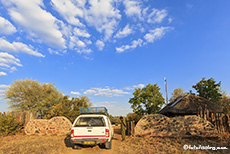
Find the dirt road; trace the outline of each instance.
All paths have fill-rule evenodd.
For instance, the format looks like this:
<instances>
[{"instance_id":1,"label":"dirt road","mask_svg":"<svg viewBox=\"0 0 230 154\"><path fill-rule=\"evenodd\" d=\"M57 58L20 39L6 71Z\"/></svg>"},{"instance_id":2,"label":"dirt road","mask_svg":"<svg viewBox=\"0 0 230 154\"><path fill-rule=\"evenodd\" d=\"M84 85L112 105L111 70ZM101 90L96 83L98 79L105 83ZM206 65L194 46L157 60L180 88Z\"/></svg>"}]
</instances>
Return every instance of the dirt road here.
<instances>
[{"instance_id":1,"label":"dirt road","mask_svg":"<svg viewBox=\"0 0 230 154\"><path fill-rule=\"evenodd\" d=\"M119 134L114 134L114 137L112 141L112 149L103 149L98 146L99 145L92 147L83 147L83 148L79 150L73 149L70 147L68 147L66 151L65 150L64 154L87 154L85 153L94 154L118 154L119 152L119 147L121 144L121 135Z\"/></svg>"}]
</instances>

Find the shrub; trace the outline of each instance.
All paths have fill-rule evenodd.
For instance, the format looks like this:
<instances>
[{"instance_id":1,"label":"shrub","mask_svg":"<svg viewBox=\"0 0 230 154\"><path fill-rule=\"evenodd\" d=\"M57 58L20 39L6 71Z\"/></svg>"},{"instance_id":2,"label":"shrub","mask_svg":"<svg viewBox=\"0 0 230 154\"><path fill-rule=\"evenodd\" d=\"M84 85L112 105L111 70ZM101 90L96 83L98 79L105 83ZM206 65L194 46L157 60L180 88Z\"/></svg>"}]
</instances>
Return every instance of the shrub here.
<instances>
[{"instance_id":1,"label":"shrub","mask_svg":"<svg viewBox=\"0 0 230 154\"><path fill-rule=\"evenodd\" d=\"M23 128L23 124L20 123L16 121L15 117L8 115L3 115L5 116L1 116L0 119L0 136L13 135L20 132Z\"/></svg>"},{"instance_id":2,"label":"shrub","mask_svg":"<svg viewBox=\"0 0 230 154\"><path fill-rule=\"evenodd\" d=\"M138 122L141 118L141 116L135 113L128 113L127 116L127 121L133 121Z\"/></svg>"}]
</instances>

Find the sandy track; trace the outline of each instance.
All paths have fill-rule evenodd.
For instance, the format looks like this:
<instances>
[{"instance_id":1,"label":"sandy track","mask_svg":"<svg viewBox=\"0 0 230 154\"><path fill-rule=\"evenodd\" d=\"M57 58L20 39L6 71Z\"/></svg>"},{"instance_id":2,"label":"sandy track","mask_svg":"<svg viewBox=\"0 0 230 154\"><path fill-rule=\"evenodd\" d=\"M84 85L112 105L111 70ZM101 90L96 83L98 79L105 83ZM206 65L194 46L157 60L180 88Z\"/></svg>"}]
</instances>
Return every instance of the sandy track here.
<instances>
[{"instance_id":1,"label":"sandy track","mask_svg":"<svg viewBox=\"0 0 230 154\"><path fill-rule=\"evenodd\" d=\"M86 153L93 154L118 154L119 152L119 147L121 144L121 135L119 134L114 134L114 137L112 141L112 149L102 149L97 145L93 147L83 147L83 148L79 150L73 149L70 147L69 146L64 154L88 154Z\"/></svg>"}]
</instances>

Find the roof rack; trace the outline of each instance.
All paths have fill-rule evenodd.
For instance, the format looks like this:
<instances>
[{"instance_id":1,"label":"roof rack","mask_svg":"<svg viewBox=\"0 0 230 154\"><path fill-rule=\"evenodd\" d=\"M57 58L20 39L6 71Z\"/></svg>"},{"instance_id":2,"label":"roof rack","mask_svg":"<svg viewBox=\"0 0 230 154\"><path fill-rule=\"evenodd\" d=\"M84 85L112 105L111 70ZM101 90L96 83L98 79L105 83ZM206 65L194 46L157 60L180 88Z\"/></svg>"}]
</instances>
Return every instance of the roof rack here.
<instances>
[{"instance_id":1,"label":"roof rack","mask_svg":"<svg viewBox=\"0 0 230 154\"><path fill-rule=\"evenodd\" d=\"M101 114L108 115L108 111L107 108L103 107L81 107L79 110L80 114Z\"/></svg>"}]
</instances>

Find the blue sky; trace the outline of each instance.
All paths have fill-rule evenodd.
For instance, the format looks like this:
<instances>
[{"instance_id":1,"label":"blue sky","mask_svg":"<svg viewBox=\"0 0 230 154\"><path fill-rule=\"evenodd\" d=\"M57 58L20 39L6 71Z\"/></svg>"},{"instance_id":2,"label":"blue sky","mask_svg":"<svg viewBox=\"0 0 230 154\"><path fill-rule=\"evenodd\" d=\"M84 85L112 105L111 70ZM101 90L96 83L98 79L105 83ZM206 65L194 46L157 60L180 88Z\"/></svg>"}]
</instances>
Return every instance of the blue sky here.
<instances>
[{"instance_id":1,"label":"blue sky","mask_svg":"<svg viewBox=\"0 0 230 154\"><path fill-rule=\"evenodd\" d=\"M221 81L223 90L230 94L230 4L228 0L211 1L189 0L145 0L141 1L135 0L49 0L45 1L39 0L0 0L0 112L7 111L7 104L3 97L3 92L14 80L27 78L37 80L41 83L53 82L64 94L72 96L87 95L95 106L106 106L112 115L125 115L132 111L128 102L135 88L140 88L148 84L158 84L165 98L164 77L167 77L169 97L173 89L182 87L187 93L199 81L204 77L208 78L213 77L217 82Z\"/></svg>"}]
</instances>

